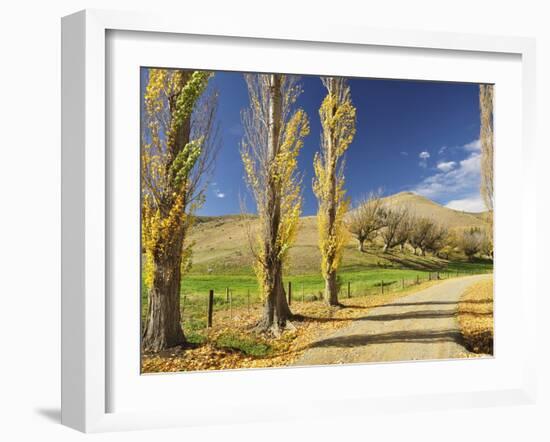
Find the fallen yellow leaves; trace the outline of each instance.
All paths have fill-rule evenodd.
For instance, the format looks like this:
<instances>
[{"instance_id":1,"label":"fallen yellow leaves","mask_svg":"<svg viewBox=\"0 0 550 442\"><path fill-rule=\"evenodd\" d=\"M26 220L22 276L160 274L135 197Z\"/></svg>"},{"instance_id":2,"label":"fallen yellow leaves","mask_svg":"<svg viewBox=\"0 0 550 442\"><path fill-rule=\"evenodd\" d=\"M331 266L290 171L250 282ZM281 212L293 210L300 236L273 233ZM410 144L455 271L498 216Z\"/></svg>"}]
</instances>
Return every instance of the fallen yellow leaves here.
<instances>
[{"instance_id":1,"label":"fallen yellow leaves","mask_svg":"<svg viewBox=\"0 0 550 442\"><path fill-rule=\"evenodd\" d=\"M258 334L253 329L261 313L261 307L234 309L231 313L224 311L215 315L215 327L204 331L206 338L205 343L183 348L179 348L157 354L142 354L142 373L217 370L290 366L311 344L322 336L335 330L349 325L352 321L365 315L370 309L383 305L417 290L438 283L432 281L400 291L353 298L344 298L340 300L342 307L329 307L320 301L306 302L293 302L292 307L294 315L292 321L293 329L285 332L278 338ZM259 356L250 355L257 349L264 350L268 346L268 351L261 351Z\"/></svg>"},{"instance_id":2,"label":"fallen yellow leaves","mask_svg":"<svg viewBox=\"0 0 550 442\"><path fill-rule=\"evenodd\" d=\"M489 354L493 355L493 279L481 282L470 286L461 297L458 308L458 318L462 335L469 350L475 353Z\"/></svg>"}]
</instances>

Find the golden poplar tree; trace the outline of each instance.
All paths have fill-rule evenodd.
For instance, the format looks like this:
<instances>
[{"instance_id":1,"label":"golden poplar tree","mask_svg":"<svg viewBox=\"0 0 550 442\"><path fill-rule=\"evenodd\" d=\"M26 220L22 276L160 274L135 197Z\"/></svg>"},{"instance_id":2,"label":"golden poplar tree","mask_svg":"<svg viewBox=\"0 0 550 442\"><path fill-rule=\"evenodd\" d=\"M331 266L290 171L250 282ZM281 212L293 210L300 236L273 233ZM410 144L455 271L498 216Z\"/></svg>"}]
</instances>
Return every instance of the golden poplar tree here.
<instances>
[{"instance_id":1,"label":"golden poplar tree","mask_svg":"<svg viewBox=\"0 0 550 442\"><path fill-rule=\"evenodd\" d=\"M352 104L350 89L345 79L341 78L328 77L322 79L323 84L327 90L327 94L322 103L319 112L322 128L320 148L314 159L314 167L315 177L313 181L313 189L318 201L318 214L319 244L321 255L321 269L325 282L325 301L330 305L338 305L337 269L340 265L344 247L348 240L348 235L345 225L345 216L349 206L349 199L345 197L344 155L355 135L356 109Z\"/></svg>"},{"instance_id":2,"label":"golden poplar tree","mask_svg":"<svg viewBox=\"0 0 550 442\"><path fill-rule=\"evenodd\" d=\"M247 85L250 103L248 109L243 112L244 135L241 148L241 155L245 171L245 178L255 200L259 223L257 234L252 242L255 259L255 269L264 302L264 313L258 325L259 330L272 332L277 335L288 326L288 320L291 314L285 295L283 280L283 267L287 259L289 250L295 238L301 210L301 180L297 173L297 160L299 152L303 145L303 138L309 134L309 122L304 111L293 106L302 90L295 77L278 74L246 74L245 78Z\"/></svg>"},{"instance_id":3,"label":"golden poplar tree","mask_svg":"<svg viewBox=\"0 0 550 442\"><path fill-rule=\"evenodd\" d=\"M142 213L142 245L144 252L144 281L148 294L147 312L142 335L142 345L145 351L157 351L185 343L185 339L181 325L180 310L180 288L182 269L186 267L191 250L185 246L185 239L192 224L194 211L204 202L204 177L211 168L217 146L213 129L217 95L213 93L204 94L211 72L161 69L150 69L144 95L144 110L142 122L141 173Z\"/></svg>"},{"instance_id":4,"label":"golden poplar tree","mask_svg":"<svg viewBox=\"0 0 550 442\"><path fill-rule=\"evenodd\" d=\"M493 210L493 118L493 85L480 85L479 90L480 116L480 133L481 155L481 170L482 174L481 187L481 193L485 204L489 212Z\"/></svg>"},{"instance_id":5,"label":"golden poplar tree","mask_svg":"<svg viewBox=\"0 0 550 442\"><path fill-rule=\"evenodd\" d=\"M480 116L480 133L481 155L481 194L488 212L487 216L488 226L487 240L489 253L492 257L493 243L493 215L494 193L493 174L494 176L494 160L493 115L494 85L479 85L479 92Z\"/></svg>"}]
</instances>

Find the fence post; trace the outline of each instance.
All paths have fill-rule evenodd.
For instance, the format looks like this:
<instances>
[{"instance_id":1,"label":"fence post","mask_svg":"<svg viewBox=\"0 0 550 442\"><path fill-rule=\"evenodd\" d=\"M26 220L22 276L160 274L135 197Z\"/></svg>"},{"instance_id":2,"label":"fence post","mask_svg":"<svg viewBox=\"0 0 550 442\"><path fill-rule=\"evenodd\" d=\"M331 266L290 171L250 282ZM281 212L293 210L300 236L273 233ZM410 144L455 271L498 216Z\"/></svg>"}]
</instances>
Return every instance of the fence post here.
<instances>
[{"instance_id":1,"label":"fence post","mask_svg":"<svg viewBox=\"0 0 550 442\"><path fill-rule=\"evenodd\" d=\"M381 284L382 294L384 294L384 282L382 279Z\"/></svg>"},{"instance_id":2,"label":"fence post","mask_svg":"<svg viewBox=\"0 0 550 442\"><path fill-rule=\"evenodd\" d=\"M230 289L229 296L230 313L230 320L232 320L232 295L233 291L231 290Z\"/></svg>"},{"instance_id":3,"label":"fence post","mask_svg":"<svg viewBox=\"0 0 550 442\"><path fill-rule=\"evenodd\" d=\"M419 284L419 275L417 274L416 280L416 284Z\"/></svg>"},{"instance_id":4,"label":"fence post","mask_svg":"<svg viewBox=\"0 0 550 442\"><path fill-rule=\"evenodd\" d=\"M288 303L289 307L291 305L292 297L292 288L291 281L289 281L288 284Z\"/></svg>"},{"instance_id":5,"label":"fence post","mask_svg":"<svg viewBox=\"0 0 550 442\"><path fill-rule=\"evenodd\" d=\"M214 290L210 290L209 293L208 301L207 320L207 328L211 328L212 326L213 307L214 299Z\"/></svg>"},{"instance_id":6,"label":"fence post","mask_svg":"<svg viewBox=\"0 0 550 442\"><path fill-rule=\"evenodd\" d=\"M351 288L350 286L351 284L348 280L347 289L347 297L350 298L351 298Z\"/></svg>"},{"instance_id":7,"label":"fence post","mask_svg":"<svg viewBox=\"0 0 550 442\"><path fill-rule=\"evenodd\" d=\"M226 291L226 303L229 303L229 289L227 286Z\"/></svg>"},{"instance_id":8,"label":"fence post","mask_svg":"<svg viewBox=\"0 0 550 442\"><path fill-rule=\"evenodd\" d=\"M440 275L438 271L437 274L437 280L440 280Z\"/></svg>"},{"instance_id":9,"label":"fence post","mask_svg":"<svg viewBox=\"0 0 550 442\"><path fill-rule=\"evenodd\" d=\"M301 300L302 298L302 304L305 300L304 286L303 282L301 286L302 288L302 295Z\"/></svg>"}]
</instances>

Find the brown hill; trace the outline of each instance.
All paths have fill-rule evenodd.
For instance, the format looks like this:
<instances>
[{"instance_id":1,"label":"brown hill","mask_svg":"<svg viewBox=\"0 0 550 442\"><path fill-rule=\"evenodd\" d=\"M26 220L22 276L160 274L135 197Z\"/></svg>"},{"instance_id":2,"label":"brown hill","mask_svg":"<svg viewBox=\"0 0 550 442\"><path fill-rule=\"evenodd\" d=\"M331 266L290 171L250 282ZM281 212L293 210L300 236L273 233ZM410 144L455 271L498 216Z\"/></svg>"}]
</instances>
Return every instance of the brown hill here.
<instances>
[{"instance_id":1,"label":"brown hill","mask_svg":"<svg viewBox=\"0 0 550 442\"><path fill-rule=\"evenodd\" d=\"M426 217L434 220L451 229L471 227L481 227L484 225L483 218L483 213L474 213L459 211L442 206L427 198L410 192L403 192L390 196L384 198L384 202L390 206L395 206L406 207L410 212L422 217Z\"/></svg>"},{"instance_id":2,"label":"brown hill","mask_svg":"<svg viewBox=\"0 0 550 442\"><path fill-rule=\"evenodd\" d=\"M249 232L254 230L257 219L253 216L226 215L228 216L200 217L193 228L190 240L194 242L193 253L193 273L206 273L210 270L219 273L250 273L253 259L249 241ZM434 219L452 229L483 226L483 221L476 215L446 208L424 197L410 193L400 193L385 198L386 203L392 205L406 206L414 213ZM290 252L290 264L289 273L294 274L318 273L320 258L318 247L317 221L315 216L301 217L296 241ZM343 268L367 267L371 265L379 265L387 259L377 252L369 253L361 253L357 251L355 239L351 238L344 254Z\"/></svg>"}]
</instances>

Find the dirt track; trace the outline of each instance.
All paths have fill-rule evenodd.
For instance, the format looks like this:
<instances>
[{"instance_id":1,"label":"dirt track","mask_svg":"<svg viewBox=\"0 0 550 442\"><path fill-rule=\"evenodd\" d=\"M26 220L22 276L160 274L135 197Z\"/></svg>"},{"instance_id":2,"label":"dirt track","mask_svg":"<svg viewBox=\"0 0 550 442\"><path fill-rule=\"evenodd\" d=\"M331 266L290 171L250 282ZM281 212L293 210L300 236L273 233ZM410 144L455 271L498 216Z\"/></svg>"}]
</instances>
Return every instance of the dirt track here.
<instances>
[{"instance_id":1,"label":"dirt track","mask_svg":"<svg viewBox=\"0 0 550 442\"><path fill-rule=\"evenodd\" d=\"M445 359L469 356L469 352L463 345L456 314L460 296L468 286L493 276L491 275L475 275L446 281L372 310L364 317L355 321L351 325L319 339L296 361L295 365L321 365L326 364L433 359Z\"/></svg>"}]
</instances>

